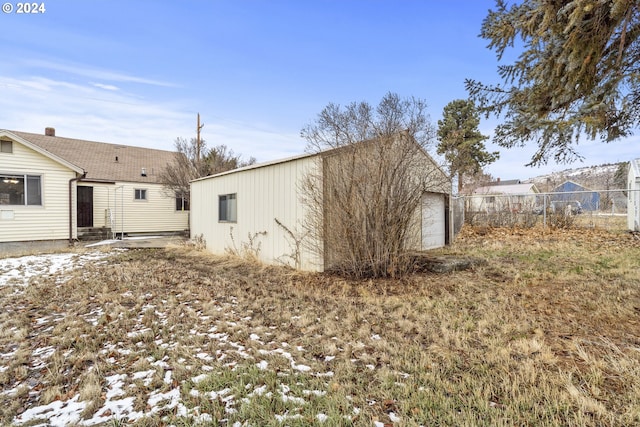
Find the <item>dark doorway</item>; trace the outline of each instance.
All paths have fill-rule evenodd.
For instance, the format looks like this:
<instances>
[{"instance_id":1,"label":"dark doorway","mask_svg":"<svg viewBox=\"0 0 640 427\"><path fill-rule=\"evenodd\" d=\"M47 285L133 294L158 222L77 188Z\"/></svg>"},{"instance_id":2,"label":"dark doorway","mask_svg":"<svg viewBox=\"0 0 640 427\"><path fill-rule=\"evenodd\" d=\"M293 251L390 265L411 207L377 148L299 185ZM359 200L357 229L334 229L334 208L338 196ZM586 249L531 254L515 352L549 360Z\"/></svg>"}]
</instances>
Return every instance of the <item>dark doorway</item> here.
<instances>
[{"instance_id":1,"label":"dark doorway","mask_svg":"<svg viewBox=\"0 0 640 427\"><path fill-rule=\"evenodd\" d=\"M93 187L81 186L77 186L77 227L93 227Z\"/></svg>"}]
</instances>

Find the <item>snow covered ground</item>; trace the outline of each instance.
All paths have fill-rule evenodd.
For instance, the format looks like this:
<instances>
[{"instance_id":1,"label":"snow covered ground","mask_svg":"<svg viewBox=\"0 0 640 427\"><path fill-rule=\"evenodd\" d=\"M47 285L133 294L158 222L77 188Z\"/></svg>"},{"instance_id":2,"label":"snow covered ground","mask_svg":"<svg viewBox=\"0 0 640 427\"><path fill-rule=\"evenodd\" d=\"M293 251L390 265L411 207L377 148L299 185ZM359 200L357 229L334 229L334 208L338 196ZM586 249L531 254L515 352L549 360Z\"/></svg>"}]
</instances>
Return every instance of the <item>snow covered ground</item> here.
<instances>
[{"instance_id":1,"label":"snow covered ground","mask_svg":"<svg viewBox=\"0 0 640 427\"><path fill-rule=\"evenodd\" d=\"M152 333L147 317L151 312L161 328L172 329L169 318L175 316L162 304L148 302L144 305L126 335L136 346L127 346L122 342L105 341L97 356L112 365L112 372L100 372L100 405L90 408L91 402L77 386L71 387L74 392L59 396L46 404L41 404L42 379L38 372L55 369L54 360L71 356L74 348L62 352L49 344L34 348L29 358L29 374L22 378L11 381L0 390L0 396L11 398L28 393L29 406L19 411L12 421L14 425L47 426L65 426L70 425L93 426L112 421L134 421L149 417L170 414L193 425L207 425L215 418L206 405L187 404L185 398L216 402L229 415L237 413L244 405L250 405L256 399L277 399L289 409L274 416L282 424L301 418L302 407L326 395L329 381L334 375L331 367L334 356L327 356L310 366L304 347L274 340L275 328L251 328L251 316L243 316L235 311L234 296L227 302L219 302L215 310L224 312L223 321L212 324L212 318L186 300L179 303L196 316L190 331L191 341L183 343L184 334L170 334L168 340ZM13 295L23 293L28 286L35 286L44 278L53 278L58 287L64 285L75 270L105 265L116 250L96 251L81 253L64 253L0 259L0 287L14 289ZM292 383L282 380L268 386L265 382L245 384L240 390L225 386L217 390L205 385L213 372L221 366L240 375L248 370L269 371L274 363L279 366L273 371L286 376L281 370L290 368L291 378L310 377L310 384L321 384L323 388L307 388L299 381ZM38 330L48 334L71 314L60 310L32 319ZM95 303L80 317L91 328L100 329L106 315L104 306ZM19 348L17 344L0 350L0 373L8 370ZM348 419L359 416L360 408L353 406L342 417ZM330 418L319 409L313 421L322 424ZM176 380L176 369L189 372ZM177 357L171 352L179 348L183 356ZM391 421L401 421L395 414L389 413ZM227 425L242 427L244 423L235 421ZM83 375L90 374L94 366L89 366ZM239 340L236 331L249 338ZM371 341L380 340L380 336L372 334ZM120 296L135 298L129 291ZM373 419L374 426L387 425ZM151 302L153 294L142 296ZM299 316L292 316L291 322L299 321ZM366 365L366 369L375 370L375 365ZM130 365L142 367L131 370ZM145 404L140 405L140 394Z\"/></svg>"},{"instance_id":2,"label":"snow covered ground","mask_svg":"<svg viewBox=\"0 0 640 427\"><path fill-rule=\"evenodd\" d=\"M62 253L24 256L15 258L8 258L0 259L0 286L12 285L23 286L28 285L31 279L46 276L61 276L60 280L64 280L64 273L74 269L81 268L88 262L95 263L107 257L110 254L106 252L95 251L82 254L72 253Z\"/></svg>"}]
</instances>

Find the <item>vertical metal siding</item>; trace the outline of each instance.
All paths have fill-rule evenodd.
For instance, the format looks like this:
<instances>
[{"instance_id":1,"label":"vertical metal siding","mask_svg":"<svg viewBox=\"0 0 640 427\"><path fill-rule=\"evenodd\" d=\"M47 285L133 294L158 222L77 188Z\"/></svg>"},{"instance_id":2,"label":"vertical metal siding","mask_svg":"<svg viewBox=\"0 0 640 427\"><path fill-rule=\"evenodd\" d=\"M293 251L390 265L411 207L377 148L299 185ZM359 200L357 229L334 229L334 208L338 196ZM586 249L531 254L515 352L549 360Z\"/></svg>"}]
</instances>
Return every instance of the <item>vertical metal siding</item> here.
<instances>
[{"instance_id":1,"label":"vertical metal siding","mask_svg":"<svg viewBox=\"0 0 640 427\"><path fill-rule=\"evenodd\" d=\"M230 249L242 250L243 244L249 244L249 237L265 231L267 235L256 235L253 250L260 246L259 256L262 261L272 264L295 263L286 255L294 253L293 242L287 242L287 232L277 225L276 218L293 232L302 234L305 211L298 194L299 184L307 170L316 165L317 157L305 157L268 166L253 168L199 181L192 183L192 222L191 233L192 237L202 235L206 241L208 249L214 253L223 254ZM218 195L237 193L237 223L220 223L217 217ZM314 271L322 270L321 262L315 254L303 249L300 260L302 269ZM233 226L233 241L229 234Z\"/></svg>"}]
</instances>

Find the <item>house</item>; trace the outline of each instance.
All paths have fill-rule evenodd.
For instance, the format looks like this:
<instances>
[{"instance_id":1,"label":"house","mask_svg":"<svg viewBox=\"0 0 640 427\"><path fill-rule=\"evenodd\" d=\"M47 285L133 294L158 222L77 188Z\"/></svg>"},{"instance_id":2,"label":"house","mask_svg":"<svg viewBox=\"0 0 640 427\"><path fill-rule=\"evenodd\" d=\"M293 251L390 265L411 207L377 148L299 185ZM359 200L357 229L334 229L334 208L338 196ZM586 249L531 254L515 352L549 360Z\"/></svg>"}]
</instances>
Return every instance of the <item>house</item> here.
<instances>
[{"instance_id":1,"label":"house","mask_svg":"<svg viewBox=\"0 0 640 427\"><path fill-rule=\"evenodd\" d=\"M165 194L159 180L159 173L166 164L173 161L177 153L160 150L74 139L56 136L54 128L46 128L45 135L0 129L0 242L54 241L67 239L71 242L91 230L99 230L103 235L129 235L135 233L153 233L184 232L188 227L188 208L179 197Z\"/></svg>"},{"instance_id":2,"label":"house","mask_svg":"<svg viewBox=\"0 0 640 427\"><path fill-rule=\"evenodd\" d=\"M341 261L336 259L328 231L332 228L330 208L337 187L331 185L326 172L346 158L343 152L337 149L248 166L196 180L191 183L191 238L204 238L207 249L214 253L250 251L262 261L269 264L283 264L307 271L325 271ZM420 250L444 246L452 236L450 223L449 204L451 192L451 180L436 164L427 153L421 149L416 156L416 164L422 171L433 175L433 185L419 195L421 202L420 212L412 213L416 220L409 246L413 249ZM321 182L319 196L321 208L314 211L320 215L309 223L308 218L313 217L314 205L304 198L302 189L310 176L318 177Z\"/></svg>"},{"instance_id":3,"label":"house","mask_svg":"<svg viewBox=\"0 0 640 427\"><path fill-rule=\"evenodd\" d=\"M568 180L553 189L551 193L557 193L550 196L550 201L566 202L579 201L583 211L595 211L600 209L600 194L597 192L586 188L572 181Z\"/></svg>"},{"instance_id":4,"label":"house","mask_svg":"<svg viewBox=\"0 0 640 427\"><path fill-rule=\"evenodd\" d=\"M522 183L518 180L512 180L493 183L475 189L470 196L467 197L465 209L469 212L500 212L504 211L517 212L532 210L536 204L539 191L534 183Z\"/></svg>"},{"instance_id":5,"label":"house","mask_svg":"<svg viewBox=\"0 0 640 427\"><path fill-rule=\"evenodd\" d=\"M628 174L627 187L627 221L628 229L634 231L640 231L640 159L635 159L630 162Z\"/></svg>"}]
</instances>

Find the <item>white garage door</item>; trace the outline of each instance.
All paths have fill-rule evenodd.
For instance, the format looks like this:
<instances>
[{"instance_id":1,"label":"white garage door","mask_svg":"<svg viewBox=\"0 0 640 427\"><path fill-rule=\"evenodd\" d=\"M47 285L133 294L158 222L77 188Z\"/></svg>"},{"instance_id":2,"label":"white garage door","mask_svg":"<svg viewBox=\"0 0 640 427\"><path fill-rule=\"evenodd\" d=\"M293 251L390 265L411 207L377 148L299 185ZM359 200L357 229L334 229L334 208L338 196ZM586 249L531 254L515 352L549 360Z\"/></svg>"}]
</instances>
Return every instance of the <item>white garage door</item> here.
<instances>
[{"instance_id":1,"label":"white garage door","mask_svg":"<svg viewBox=\"0 0 640 427\"><path fill-rule=\"evenodd\" d=\"M422 200L422 250L437 248L445 246L445 202L443 194L429 193L424 193Z\"/></svg>"}]
</instances>

